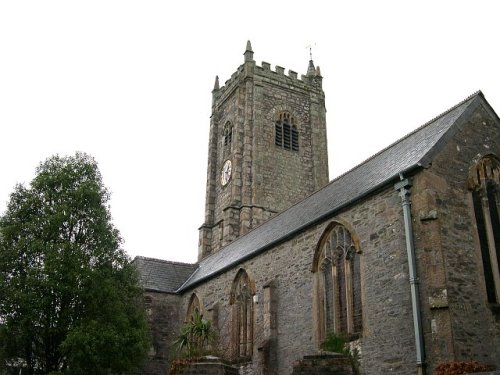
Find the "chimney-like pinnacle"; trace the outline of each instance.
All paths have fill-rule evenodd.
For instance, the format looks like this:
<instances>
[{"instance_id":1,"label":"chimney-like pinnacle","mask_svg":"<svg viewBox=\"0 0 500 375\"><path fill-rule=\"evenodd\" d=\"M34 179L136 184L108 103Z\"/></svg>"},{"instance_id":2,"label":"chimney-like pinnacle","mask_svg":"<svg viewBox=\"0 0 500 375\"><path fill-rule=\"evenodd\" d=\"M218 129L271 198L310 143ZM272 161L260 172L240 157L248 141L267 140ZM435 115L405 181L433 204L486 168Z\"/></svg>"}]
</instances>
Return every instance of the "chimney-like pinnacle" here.
<instances>
[{"instance_id":1,"label":"chimney-like pinnacle","mask_svg":"<svg viewBox=\"0 0 500 375\"><path fill-rule=\"evenodd\" d=\"M220 86L219 88L219 79L218 75L216 75L215 80L214 86L213 90L219 90Z\"/></svg>"},{"instance_id":2,"label":"chimney-like pinnacle","mask_svg":"<svg viewBox=\"0 0 500 375\"><path fill-rule=\"evenodd\" d=\"M316 76L317 76L321 77L321 73L320 68L318 65L316 68Z\"/></svg>"},{"instance_id":3,"label":"chimney-like pinnacle","mask_svg":"<svg viewBox=\"0 0 500 375\"><path fill-rule=\"evenodd\" d=\"M248 40L246 45L246 49L244 53L244 60L245 62L249 61L253 61L253 52L250 40Z\"/></svg>"}]
</instances>

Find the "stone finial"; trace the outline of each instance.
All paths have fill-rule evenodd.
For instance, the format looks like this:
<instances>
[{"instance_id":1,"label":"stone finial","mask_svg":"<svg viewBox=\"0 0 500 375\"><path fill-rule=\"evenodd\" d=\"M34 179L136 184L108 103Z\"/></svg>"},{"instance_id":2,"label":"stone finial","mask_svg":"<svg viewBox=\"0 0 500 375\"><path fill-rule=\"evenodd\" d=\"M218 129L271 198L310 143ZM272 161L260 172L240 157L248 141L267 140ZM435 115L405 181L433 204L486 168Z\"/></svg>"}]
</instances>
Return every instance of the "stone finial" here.
<instances>
[{"instance_id":1,"label":"stone finial","mask_svg":"<svg viewBox=\"0 0 500 375\"><path fill-rule=\"evenodd\" d=\"M316 69L314 65L312 58L309 62L307 73L307 76L315 75L316 73Z\"/></svg>"},{"instance_id":2,"label":"stone finial","mask_svg":"<svg viewBox=\"0 0 500 375\"><path fill-rule=\"evenodd\" d=\"M321 73L320 68L318 65L316 68L316 76L317 76L321 77Z\"/></svg>"},{"instance_id":3,"label":"stone finial","mask_svg":"<svg viewBox=\"0 0 500 375\"><path fill-rule=\"evenodd\" d=\"M250 40L247 40L246 48L246 52L247 51L253 52Z\"/></svg>"},{"instance_id":4,"label":"stone finial","mask_svg":"<svg viewBox=\"0 0 500 375\"><path fill-rule=\"evenodd\" d=\"M245 62L249 61L253 61L253 52L250 40L247 41L246 49L244 53L244 60Z\"/></svg>"},{"instance_id":5,"label":"stone finial","mask_svg":"<svg viewBox=\"0 0 500 375\"><path fill-rule=\"evenodd\" d=\"M216 75L215 82L213 90L219 90L220 86L219 85L219 79L218 75Z\"/></svg>"}]
</instances>

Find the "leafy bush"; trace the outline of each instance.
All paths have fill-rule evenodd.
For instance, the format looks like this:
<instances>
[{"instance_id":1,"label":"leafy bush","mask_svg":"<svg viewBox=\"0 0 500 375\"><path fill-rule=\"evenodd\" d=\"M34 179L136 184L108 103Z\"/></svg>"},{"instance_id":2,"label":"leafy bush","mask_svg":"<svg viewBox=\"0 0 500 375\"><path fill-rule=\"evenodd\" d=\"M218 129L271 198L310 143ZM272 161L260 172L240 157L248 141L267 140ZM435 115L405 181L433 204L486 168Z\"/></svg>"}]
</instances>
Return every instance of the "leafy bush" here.
<instances>
[{"instance_id":1,"label":"leafy bush","mask_svg":"<svg viewBox=\"0 0 500 375\"><path fill-rule=\"evenodd\" d=\"M197 310L195 310L190 320L185 323L182 328L180 334L175 342L177 346L177 353L184 354L188 357L195 357L206 354L214 340L215 334L211 322L203 318L203 315Z\"/></svg>"},{"instance_id":2,"label":"leafy bush","mask_svg":"<svg viewBox=\"0 0 500 375\"><path fill-rule=\"evenodd\" d=\"M344 353L346 349L346 339L342 336L341 336L330 334L321 345L321 349L325 351L333 352L338 353Z\"/></svg>"},{"instance_id":3,"label":"leafy bush","mask_svg":"<svg viewBox=\"0 0 500 375\"><path fill-rule=\"evenodd\" d=\"M185 322L177 339L174 344L176 345L177 358L172 358L168 374L177 374L179 370L188 365L199 361L206 355L213 351L213 347L215 340L215 332L210 321L204 319L202 314L196 309L190 319L186 322Z\"/></svg>"}]
</instances>

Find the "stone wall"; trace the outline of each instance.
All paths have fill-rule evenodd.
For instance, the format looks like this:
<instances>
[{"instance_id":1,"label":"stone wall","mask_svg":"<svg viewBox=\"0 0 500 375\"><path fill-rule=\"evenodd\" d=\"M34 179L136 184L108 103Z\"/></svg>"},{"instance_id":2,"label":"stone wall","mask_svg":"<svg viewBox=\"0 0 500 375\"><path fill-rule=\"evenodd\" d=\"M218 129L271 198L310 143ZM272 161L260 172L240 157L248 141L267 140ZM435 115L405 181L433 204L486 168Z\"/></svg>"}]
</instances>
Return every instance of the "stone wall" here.
<instances>
[{"instance_id":1,"label":"stone wall","mask_svg":"<svg viewBox=\"0 0 500 375\"><path fill-rule=\"evenodd\" d=\"M451 134L447 144L433 162L431 167L415 179L413 205L417 251L420 267L423 271L421 296L424 328L428 361L433 367L441 361L452 360L468 360L473 359L483 363L500 366L500 315L488 303L482 271L482 264L471 194L468 188L469 169L474 165L473 160L490 153L500 155L500 127L481 105L455 134Z\"/></svg>"},{"instance_id":2,"label":"stone wall","mask_svg":"<svg viewBox=\"0 0 500 375\"><path fill-rule=\"evenodd\" d=\"M277 374L291 374L293 362L310 353L315 354L319 346L317 338L316 319L314 308L314 275L311 271L314 254L321 236L333 221L343 223L360 243L364 326L360 342L366 374L394 373L407 374L413 371L415 353L407 266L400 199L395 190L391 186L346 211L289 239L285 242L205 283L188 292L183 299L181 311L186 311L191 292L196 292L209 317L209 310L217 309L217 325L220 331L220 345L222 353L230 353L231 321L231 308L229 301L231 285L240 267L245 269L253 282L257 297L254 310L255 329L252 362L246 365L256 371L264 366L267 350L274 350L277 361ZM266 289L270 284L273 288L274 295L273 302L274 306L265 308ZM277 332L270 348L266 350L272 329L266 329L267 319L273 319L272 327ZM272 315L265 315L269 308L276 312Z\"/></svg>"},{"instance_id":3,"label":"stone wall","mask_svg":"<svg viewBox=\"0 0 500 375\"><path fill-rule=\"evenodd\" d=\"M169 361L174 352L173 344L180 332L180 328L183 321L183 314L180 314L179 308L181 300L180 296L164 293L146 291L144 294L144 300L150 326L152 344L147 363L141 370L141 374L146 375L152 375L167 374L169 366Z\"/></svg>"},{"instance_id":4,"label":"stone wall","mask_svg":"<svg viewBox=\"0 0 500 375\"><path fill-rule=\"evenodd\" d=\"M292 375L352 375L354 374L351 362L349 358L339 354L320 354L312 356L306 356L300 361L294 362Z\"/></svg>"},{"instance_id":5,"label":"stone wall","mask_svg":"<svg viewBox=\"0 0 500 375\"><path fill-rule=\"evenodd\" d=\"M328 170L326 144L313 144L313 133L324 132L325 125L324 110L324 96L317 99L324 112L311 113L313 105L309 91L292 84L294 80L285 81L288 77L275 74L271 77L261 76L255 76L255 110L254 123L259 129L254 142L254 168L260 172L253 175L255 180L253 195L261 202L257 203L278 212L282 211L324 185L328 182ZM295 152L274 146L274 127L278 114L283 111L288 111L294 116L299 134L299 151ZM322 116L322 125L312 123L313 116ZM320 165L315 165L315 158L316 154L321 160ZM317 182L315 178L315 171L323 177Z\"/></svg>"},{"instance_id":6,"label":"stone wall","mask_svg":"<svg viewBox=\"0 0 500 375\"><path fill-rule=\"evenodd\" d=\"M206 357L191 363L187 362L186 363L177 365L177 367L174 372L169 373L174 375L238 375L239 373L238 368L231 366L228 364L215 357Z\"/></svg>"}]
</instances>

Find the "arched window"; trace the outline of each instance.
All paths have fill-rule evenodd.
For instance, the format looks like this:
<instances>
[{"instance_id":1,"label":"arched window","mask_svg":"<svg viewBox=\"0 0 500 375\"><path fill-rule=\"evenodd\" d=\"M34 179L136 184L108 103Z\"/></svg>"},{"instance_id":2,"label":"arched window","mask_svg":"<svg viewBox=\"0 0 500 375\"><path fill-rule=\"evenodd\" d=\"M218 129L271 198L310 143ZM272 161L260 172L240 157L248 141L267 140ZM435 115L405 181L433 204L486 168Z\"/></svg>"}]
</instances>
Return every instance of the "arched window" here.
<instances>
[{"instance_id":1,"label":"arched window","mask_svg":"<svg viewBox=\"0 0 500 375\"><path fill-rule=\"evenodd\" d=\"M360 337L362 330L362 315L360 269L360 255L356 248L350 233L345 227L339 224L335 224L325 232L315 255L314 266L313 270L316 278L316 304L319 343L323 342L328 334L333 334L342 336L349 340L353 340Z\"/></svg>"},{"instance_id":2,"label":"arched window","mask_svg":"<svg viewBox=\"0 0 500 375\"><path fill-rule=\"evenodd\" d=\"M500 160L491 154L482 158L475 166L472 170L469 177L480 246L488 302L497 304L500 303L500 227L499 221L500 189Z\"/></svg>"},{"instance_id":3,"label":"arched window","mask_svg":"<svg viewBox=\"0 0 500 375\"><path fill-rule=\"evenodd\" d=\"M290 113L286 112L279 113L279 115L277 120L275 124L275 145L286 150L297 151L299 150L298 131L293 118Z\"/></svg>"},{"instance_id":4,"label":"arched window","mask_svg":"<svg viewBox=\"0 0 500 375\"><path fill-rule=\"evenodd\" d=\"M201 312L201 308L200 301L198 297L195 293L193 293L190 298L190 299L186 315L186 321L190 321L195 313L196 310L200 314Z\"/></svg>"},{"instance_id":5,"label":"arched window","mask_svg":"<svg viewBox=\"0 0 500 375\"><path fill-rule=\"evenodd\" d=\"M232 138L232 131L233 131L231 122L227 121L224 127L223 134L223 145L226 146L231 146Z\"/></svg>"},{"instance_id":6,"label":"arched window","mask_svg":"<svg viewBox=\"0 0 500 375\"><path fill-rule=\"evenodd\" d=\"M246 358L251 357L253 349L253 292L248 275L245 270L240 269L234 280L231 291L230 302L232 306L232 346L234 358Z\"/></svg>"}]
</instances>

